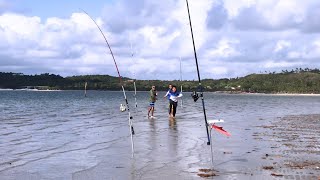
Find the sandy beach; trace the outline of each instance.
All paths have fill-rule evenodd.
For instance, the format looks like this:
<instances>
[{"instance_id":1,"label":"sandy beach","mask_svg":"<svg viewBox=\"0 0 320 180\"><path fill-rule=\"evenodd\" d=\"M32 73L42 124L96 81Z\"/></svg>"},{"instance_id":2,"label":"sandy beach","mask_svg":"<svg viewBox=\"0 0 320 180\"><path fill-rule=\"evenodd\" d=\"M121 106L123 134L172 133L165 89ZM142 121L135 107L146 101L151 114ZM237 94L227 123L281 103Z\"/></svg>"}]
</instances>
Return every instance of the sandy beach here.
<instances>
[{"instance_id":1,"label":"sandy beach","mask_svg":"<svg viewBox=\"0 0 320 180\"><path fill-rule=\"evenodd\" d=\"M278 177L283 177L286 179L320 179L320 144L319 140L320 136L320 114L315 114L313 115L308 115L288 116L280 118L269 124L256 127L264 129L260 132L254 132L253 137L259 142L265 141L269 142L269 152L261 155L262 162L263 164L262 169L270 172L271 176Z\"/></svg>"},{"instance_id":2,"label":"sandy beach","mask_svg":"<svg viewBox=\"0 0 320 180\"><path fill-rule=\"evenodd\" d=\"M290 93L276 93L272 94L268 94L270 95L285 96L320 96L320 94L304 94Z\"/></svg>"},{"instance_id":3,"label":"sandy beach","mask_svg":"<svg viewBox=\"0 0 320 180\"><path fill-rule=\"evenodd\" d=\"M320 96L320 94L308 93L310 94L304 93L249 93L245 92L233 91L217 91L213 93L231 94L235 94L252 95L268 95L273 96L271 95L284 96Z\"/></svg>"}]
</instances>

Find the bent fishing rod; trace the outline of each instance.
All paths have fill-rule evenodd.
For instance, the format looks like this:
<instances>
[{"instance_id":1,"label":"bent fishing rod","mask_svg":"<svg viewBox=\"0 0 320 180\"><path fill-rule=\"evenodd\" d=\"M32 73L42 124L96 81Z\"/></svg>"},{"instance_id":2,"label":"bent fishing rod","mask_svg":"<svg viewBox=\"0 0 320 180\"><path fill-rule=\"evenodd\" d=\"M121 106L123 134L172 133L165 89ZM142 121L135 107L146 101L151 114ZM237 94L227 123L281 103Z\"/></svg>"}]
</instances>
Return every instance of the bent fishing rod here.
<instances>
[{"instance_id":1,"label":"bent fishing rod","mask_svg":"<svg viewBox=\"0 0 320 180\"><path fill-rule=\"evenodd\" d=\"M200 74L199 69L197 57L195 45L193 33L191 19L189 9L188 0L186 0L187 8L188 12L189 22L191 33L193 45L194 54L197 70L198 80L199 84L198 88L200 89L200 96L202 100L202 104L204 116L206 132L207 132L207 136L208 142L207 140L207 145L210 145L210 137L208 128L208 124L207 119L205 106L203 94L203 88L201 82Z\"/></svg>"},{"instance_id":2,"label":"bent fishing rod","mask_svg":"<svg viewBox=\"0 0 320 180\"><path fill-rule=\"evenodd\" d=\"M134 144L133 140L134 130L132 123L132 121L133 117L131 116L128 102L125 91L122 79L116 62L114 55L108 42L106 37L99 26L96 22L87 12L82 9L81 9L95 24L99 30L105 41L109 49L111 54L117 71L119 78L120 83L122 88L123 93L127 108L128 112L128 115L129 127L131 139L132 153L132 157L134 157Z\"/></svg>"}]
</instances>

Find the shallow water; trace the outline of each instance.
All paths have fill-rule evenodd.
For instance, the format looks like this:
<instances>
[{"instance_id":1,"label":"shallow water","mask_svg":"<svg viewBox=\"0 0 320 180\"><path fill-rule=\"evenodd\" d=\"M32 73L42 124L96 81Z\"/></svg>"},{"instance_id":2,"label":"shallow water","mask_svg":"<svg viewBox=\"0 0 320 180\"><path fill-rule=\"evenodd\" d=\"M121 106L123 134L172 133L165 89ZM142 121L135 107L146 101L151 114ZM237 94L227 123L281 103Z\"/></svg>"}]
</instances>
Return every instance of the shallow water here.
<instances>
[{"instance_id":1,"label":"shallow water","mask_svg":"<svg viewBox=\"0 0 320 180\"><path fill-rule=\"evenodd\" d=\"M135 149L134 158L131 157L131 146L128 122L128 112L119 112L119 105L124 103L122 92L94 91L89 91L86 99L81 91L0 91L0 179L166 179L202 179L197 175L200 168L211 168L210 146L206 145L207 140L202 109L201 99L194 103L189 93L184 94L182 108L180 100L175 120L169 120L167 110L168 101L162 98L165 92L159 92L159 99L156 103L155 119L147 119L148 92L137 92L138 108L134 108L134 100L132 91L127 94L135 129L134 141ZM262 164L261 155L267 153L269 146L268 142L257 142L252 135L258 131L256 127L270 123L278 118L293 115L314 114L319 113L320 101L320 96L283 96L261 95L239 95L204 93L208 119L222 118L226 121L222 126L233 135L229 139L213 131L213 164L219 175L213 179L248 179L248 175L253 174L253 178L266 177L267 173L260 170Z\"/></svg>"}]
</instances>

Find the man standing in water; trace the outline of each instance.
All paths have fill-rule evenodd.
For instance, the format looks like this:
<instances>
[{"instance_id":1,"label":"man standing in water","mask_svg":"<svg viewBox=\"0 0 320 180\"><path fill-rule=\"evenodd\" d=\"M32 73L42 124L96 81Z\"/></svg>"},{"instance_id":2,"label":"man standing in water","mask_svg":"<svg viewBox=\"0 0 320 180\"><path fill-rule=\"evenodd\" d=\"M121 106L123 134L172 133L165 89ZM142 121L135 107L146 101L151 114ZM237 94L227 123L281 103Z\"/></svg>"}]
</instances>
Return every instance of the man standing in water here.
<instances>
[{"instance_id":1,"label":"man standing in water","mask_svg":"<svg viewBox=\"0 0 320 180\"><path fill-rule=\"evenodd\" d=\"M148 118L151 117L149 118L154 118L154 106L157 99L156 96L157 96L157 92L155 86L152 86L151 90L150 91L150 102L149 106L150 105L148 109ZM151 115L150 117L150 113L151 111Z\"/></svg>"},{"instance_id":2,"label":"man standing in water","mask_svg":"<svg viewBox=\"0 0 320 180\"><path fill-rule=\"evenodd\" d=\"M169 98L170 103L169 108L169 117L175 118L176 110L178 103L178 98L182 97L183 95L179 92L177 91L176 86L172 86L172 90L169 92L170 100Z\"/></svg>"}]
</instances>

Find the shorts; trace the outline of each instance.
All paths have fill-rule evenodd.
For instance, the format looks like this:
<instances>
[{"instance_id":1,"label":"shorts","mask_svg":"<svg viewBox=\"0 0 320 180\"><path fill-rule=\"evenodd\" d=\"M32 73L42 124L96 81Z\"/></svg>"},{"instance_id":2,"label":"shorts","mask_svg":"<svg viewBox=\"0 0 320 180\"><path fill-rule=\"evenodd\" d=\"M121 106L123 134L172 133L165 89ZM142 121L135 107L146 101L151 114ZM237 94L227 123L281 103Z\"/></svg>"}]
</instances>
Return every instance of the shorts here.
<instances>
[{"instance_id":1,"label":"shorts","mask_svg":"<svg viewBox=\"0 0 320 180\"><path fill-rule=\"evenodd\" d=\"M150 102L150 107L154 107L155 103L156 102Z\"/></svg>"}]
</instances>

